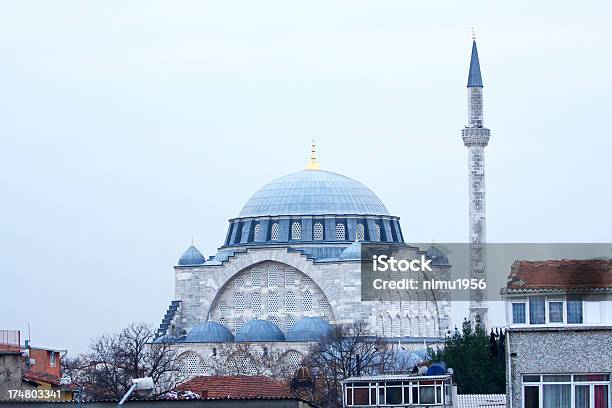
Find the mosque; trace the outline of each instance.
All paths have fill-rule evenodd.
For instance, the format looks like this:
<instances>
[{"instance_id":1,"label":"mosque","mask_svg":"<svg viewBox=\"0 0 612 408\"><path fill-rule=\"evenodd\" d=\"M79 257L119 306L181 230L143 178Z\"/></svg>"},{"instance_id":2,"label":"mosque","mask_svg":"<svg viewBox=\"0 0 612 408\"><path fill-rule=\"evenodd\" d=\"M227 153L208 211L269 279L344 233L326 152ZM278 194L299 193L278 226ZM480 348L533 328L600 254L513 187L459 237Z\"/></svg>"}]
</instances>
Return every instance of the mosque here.
<instances>
[{"instance_id":1,"label":"mosque","mask_svg":"<svg viewBox=\"0 0 612 408\"><path fill-rule=\"evenodd\" d=\"M430 293L411 293L396 301L361 301L361 244L380 243L392 244L413 251L415 258L424 254L432 261L434 273L450 277L451 266L443 253L434 246L419 248L406 244L400 224L400 218L391 214L381 200L365 185L351 178L322 169L318 162L314 142L306 169L273 180L256 191L246 203L236 218L231 218L225 239L215 255L206 258L193 244L182 254L175 267L175 294L158 330L155 342L177 343L185 373L191 376L207 374L210 360L216 358L218 349L228 344L246 344L267 350L269 346L280 350L290 363L297 367L310 345L318 341L330 331L330 325L366 321L373 335L413 353L421 351L425 345L442 344L451 326L450 301L436 301ZM474 75L481 75L474 40L468 87L478 85L482 89L481 80L474 82ZM252 367L245 363L246 371L254 372Z\"/></svg>"}]
</instances>

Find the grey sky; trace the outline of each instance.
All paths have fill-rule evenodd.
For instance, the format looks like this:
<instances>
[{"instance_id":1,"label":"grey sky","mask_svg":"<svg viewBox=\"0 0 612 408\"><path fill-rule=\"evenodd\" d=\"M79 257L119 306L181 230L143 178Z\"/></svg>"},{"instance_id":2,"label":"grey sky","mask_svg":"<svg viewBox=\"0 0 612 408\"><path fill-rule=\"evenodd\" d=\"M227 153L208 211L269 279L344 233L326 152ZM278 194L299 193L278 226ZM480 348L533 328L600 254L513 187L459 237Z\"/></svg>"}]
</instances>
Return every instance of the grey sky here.
<instances>
[{"instance_id":1,"label":"grey sky","mask_svg":"<svg viewBox=\"0 0 612 408\"><path fill-rule=\"evenodd\" d=\"M219 2L89 1L0 1L0 255L2 279L0 328L25 328L31 323L33 341L82 352L91 336L117 329L136 319L158 325L173 295L173 266L194 235L198 247L209 257L223 241L228 223L257 188L274 178L304 168L311 138L316 138L322 167L354 178L369 186L401 221L407 241L461 242L467 238L467 154L458 132L466 122L466 85L470 46L470 26L476 27L485 91L485 125L493 130L487 153L488 239L492 242L612 242L611 136L610 132L612 52L611 3L607 1L420 2L398 1Z\"/></svg>"}]
</instances>

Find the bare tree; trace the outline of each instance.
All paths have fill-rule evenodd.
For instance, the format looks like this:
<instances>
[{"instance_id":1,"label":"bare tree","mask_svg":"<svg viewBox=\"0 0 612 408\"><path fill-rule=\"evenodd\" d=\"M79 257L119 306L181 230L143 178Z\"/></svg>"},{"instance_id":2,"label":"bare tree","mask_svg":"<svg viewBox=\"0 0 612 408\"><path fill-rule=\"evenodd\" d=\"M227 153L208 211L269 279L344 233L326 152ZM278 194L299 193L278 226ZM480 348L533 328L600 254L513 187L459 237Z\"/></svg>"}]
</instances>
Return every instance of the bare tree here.
<instances>
[{"instance_id":1,"label":"bare tree","mask_svg":"<svg viewBox=\"0 0 612 408\"><path fill-rule=\"evenodd\" d=\"M63 363L64 372L76 383L82 385L87 397L120 399L129 389L131 379L147 376L152 377L156 387L154 393L158 395L171 390L183 379L177 358L177 346L169 343L152 343L155 331L149 326L142 323L135 323L130 325L117 334L106 334L92 340L90 344L90 351L74 359L65 359Z\"/></svg>"},{"instance_id":2,"label":"bare tree","mask_svg":"<svg viewBox=\"0 0 612 408\"><path fill-rule=\"evenodd\" d=\"M379 374L397 371L397 360L395 351L387 344L379 338L372 336L368 324L363 321L351 324L341 325L334 325L329 335L320 342L311 347L305 362L311 370L314 377L315 388L313 392L313 399L316 404L322 407L342 407L341 381L352 376Z\"/></svg>"},{"instance_id":3,"label":"bare tree","mask_svg":"<svg viewBox=\"0 0 612 408\"><path fill-rule=\"evenodd\" d=\"M211 372L215 375L265 375L277 379L289 379L294 374L295 368L279 349L270 344L260 345L253 343L227 343L217 348L216 356L211 362Z\"/></svg>"}]
</instances>

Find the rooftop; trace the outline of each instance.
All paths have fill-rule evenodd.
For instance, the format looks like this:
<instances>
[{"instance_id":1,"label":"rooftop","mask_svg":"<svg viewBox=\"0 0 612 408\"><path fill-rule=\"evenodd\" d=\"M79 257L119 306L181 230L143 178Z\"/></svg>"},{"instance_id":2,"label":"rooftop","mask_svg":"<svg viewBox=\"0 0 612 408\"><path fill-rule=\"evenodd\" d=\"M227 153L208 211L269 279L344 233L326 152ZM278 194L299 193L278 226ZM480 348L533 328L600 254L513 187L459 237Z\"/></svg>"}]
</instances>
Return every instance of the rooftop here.
<instances>
[{"instance_id":1,"label":"rooftop","mask_svg":"<svg viewBox=\"0 0 612 408\"><path fill-rule=\"evenodd\" d=\"M285 398L290 396L288 384L282 381L277 380L264 376L200 376L187 381L179 385L176 390L183 391L192 391L202 396L202 398L253 398L257 397L274 398Z\"/></svg>"},{"instance_id":2,"label":"rooftop","mask_svg":"<svg viewBox=\"0 0 612 408\"><path fill-rule=\"evenodd\" d=\"M538 290L555 289L571 290L584 289L612 289L612 259L590 259L586 260L564 259L562 260L532 261L515 261L512 266L507 285L507 290L512 291L526 289L534 289Z\"/></svg>"}]
</instances>

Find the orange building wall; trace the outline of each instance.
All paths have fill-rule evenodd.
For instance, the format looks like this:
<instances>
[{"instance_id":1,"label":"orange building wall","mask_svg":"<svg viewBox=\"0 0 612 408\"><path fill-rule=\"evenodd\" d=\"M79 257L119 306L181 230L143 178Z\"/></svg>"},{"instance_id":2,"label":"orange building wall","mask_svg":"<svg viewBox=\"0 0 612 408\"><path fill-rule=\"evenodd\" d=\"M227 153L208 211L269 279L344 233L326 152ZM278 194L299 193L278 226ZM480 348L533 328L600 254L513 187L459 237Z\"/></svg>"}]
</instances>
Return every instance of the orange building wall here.
<instances>
[{"instance_id":1,"label":"orange building wall","mask_svg":"<svg viewBox=\"0 0 612 408\"><path fill-rule=\"evenodd\" d=\"M60 362L61 356L59 352L54 352L38 349L30 348L30 359L35 359L35 364L30 367L30 371L35 372L41 373L45 373L57 376L58 378L61 376L60 367ZM53 368L50 363L50 353L55 353L55 365Z\"/></svg>"}]
</instances>

